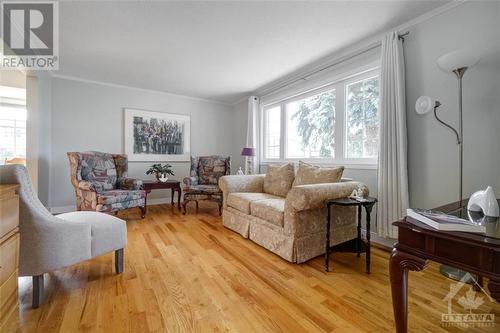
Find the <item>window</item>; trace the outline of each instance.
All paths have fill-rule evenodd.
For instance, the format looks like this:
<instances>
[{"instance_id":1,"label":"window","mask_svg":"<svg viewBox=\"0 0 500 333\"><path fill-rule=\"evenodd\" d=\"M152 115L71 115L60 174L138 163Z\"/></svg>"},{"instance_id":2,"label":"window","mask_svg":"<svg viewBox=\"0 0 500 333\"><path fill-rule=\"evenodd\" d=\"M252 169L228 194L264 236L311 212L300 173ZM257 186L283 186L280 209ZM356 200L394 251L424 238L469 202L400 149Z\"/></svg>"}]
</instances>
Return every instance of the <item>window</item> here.
<instances>
[{"instance_id":1,"label":"window","mask_svg":"<svg viewBox=\"0 0 500 333\"><path fill-rule=\"evenodd\" d=\"M313 160L317 162L352 164L375 164L378 153L379 121L379 79L378 70L371 70L334 83L281 101L263 108L263 138L262 143L263 161Z\"/></svg>"},{"instance_id":2,"label":"window","mask_svg":"<svg viewBox=\"0 0 500 333\"><path fill-rule=\"evenodd\" d=\"M0 165L4 164L6 159L17 157L26 158L26 124L27 114L25 96L25 90L23 89L0 86Z\"/></svg>"},{"instance_id":3,"label":"window","mask_svg":"<svg viewBox=\"0 0 500 333\"><path fill-rule=\"evenodd\" d=\"M376 158L378 151L379 123L378 109L379 99L379 86L378 77L373 77L346 85L346 92L347 97L346 106L346 128L347 132L346 148L347 158Z\"/></svg>"},{"instance_id":4,"label":"window","mask_svg":"<svg viewBox=\"0 0 500 333\"><path fill-rule=\"evenodd\" d=\"M0 106L0 164L4 164L5 160L17 157L26 157L26 109L11 108Z\"/></svg>"},{"instance_id":5,"label":"window","mask_svg":"<svg viewBox=\"0 0 500 333\"><path fill-rule=\"evenodd\" d=\"M265 117L264 125L266 134L265 141L265 154L266 158L271 159L280 159L280 148L281 126L281 112L280 107L275 107L266 110Z\"/></svg>"}]
</instances>

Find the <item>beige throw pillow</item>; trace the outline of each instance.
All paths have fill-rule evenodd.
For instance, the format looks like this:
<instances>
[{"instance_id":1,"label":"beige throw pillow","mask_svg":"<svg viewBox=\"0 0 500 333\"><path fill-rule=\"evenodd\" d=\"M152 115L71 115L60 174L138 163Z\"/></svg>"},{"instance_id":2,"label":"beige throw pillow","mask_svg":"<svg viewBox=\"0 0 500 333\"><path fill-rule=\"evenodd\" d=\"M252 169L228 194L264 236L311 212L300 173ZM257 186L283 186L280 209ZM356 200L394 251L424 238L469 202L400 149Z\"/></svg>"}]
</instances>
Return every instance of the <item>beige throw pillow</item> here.
<instances>
[{"instance_id":1,"label":"beige throw pillow","mask_svg":"<svg viewBox=\"0 0 500 333\"><path fill-rule=\"evenodd\" d=\"M263 188L265 193L285 197L291 188L294 180L294 165L290 163L283 165L270 165L268 166L266 175L264 179L264 183Z\"/></svg>"},{"instance_id":2,"label":"beige throw pillow","mask_svg":"<svg viewBox=\"0 0 500 333\"><path fill-rule=\"evenodd\" d=\"M299 165L298 170L293 183L293 186L312 184L329 183L334 183L340 181L344 170L344 166L334 167L333 168L325 167L314 166L304 162L299 161Z\"/></svg>"}]
</instances>

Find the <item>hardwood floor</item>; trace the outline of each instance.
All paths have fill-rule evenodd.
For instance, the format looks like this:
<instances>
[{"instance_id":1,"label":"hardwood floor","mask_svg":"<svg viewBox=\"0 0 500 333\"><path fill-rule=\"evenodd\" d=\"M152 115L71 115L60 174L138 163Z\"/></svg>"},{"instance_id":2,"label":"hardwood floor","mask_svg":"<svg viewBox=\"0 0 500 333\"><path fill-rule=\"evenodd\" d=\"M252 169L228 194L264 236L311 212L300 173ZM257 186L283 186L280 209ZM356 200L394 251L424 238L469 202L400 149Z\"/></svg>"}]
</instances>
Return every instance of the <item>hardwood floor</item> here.
<instances>
[{"instance_id":1,"label":"hardwood floor","mask_svg":"<svg viewBox=\"0 0 500 333\"><path fill-rule=\"evenodd\" d=\"M322 257L301 265L291 264L222 226L216 206L202 206L198 215L189 209L186 216L169 205L149 206L146 218L142 221L138 211L132 210L119 216L128 218L128 245L125 251L125 269L122 275L113 274L113 253L45 276L46 301L38 310L31 309L31 279L21 278L20 292L21 304L20 320L14 330L26 332L287 332L394 332L394 326L388 272L388 252L378 249L372 251L372 275L364 274L364 256L357 258L355 254L333 253L329 273L324 273ZM475 312L492 312L496 317L497 323L495 328L468 329L454 327L444 328L440 327L441 313L447 313L447 304L443 299L449 290L451 281L438 274L437 265L433 265L423 272L410 273L409 327L411 332L499 332L500 306L482 295L484 302ZM454 300L453 307L458 311L464 309ZM459 293L457 299L468 291L467 287Z\"/></svg>"}]
</instances>

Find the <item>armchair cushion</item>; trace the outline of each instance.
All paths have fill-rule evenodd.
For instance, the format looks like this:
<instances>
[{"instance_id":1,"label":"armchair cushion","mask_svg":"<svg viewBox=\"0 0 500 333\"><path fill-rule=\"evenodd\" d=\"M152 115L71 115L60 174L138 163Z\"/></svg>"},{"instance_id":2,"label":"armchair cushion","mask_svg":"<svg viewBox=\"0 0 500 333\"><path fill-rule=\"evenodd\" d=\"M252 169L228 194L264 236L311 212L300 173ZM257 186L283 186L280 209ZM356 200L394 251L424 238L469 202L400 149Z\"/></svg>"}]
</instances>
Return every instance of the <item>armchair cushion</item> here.
<instances>
[{"instance_id":1,"label":"armchair cushion","mask_svg":"<svg viewBox=\"0 0 500 333\"><path fill-rule=\"evenodd\" d=\"M340 181L344 170L344 166L329 168L331 167L322 167L316 166L300 161L299 162L299 166L293 182L293 186L305 185L309 184L330 183L335 183Z\"/></svg>"},{"instance_id":2,"label":"armchair cushion","mask_svg":"<svg viewBox=\"0 0 500 333\"><path fill-rule=\"evenodd\" d=\"M279 197L265 193L238 192L233 193L229 193L227 197L227 205L241 212L246 214L250 214L250 207L251 203L258 200L271 199L279 198Z\"/></svg>"},{"instance_id":3,"label":"armchair cushion","mask_svg":"<svg viewBox=\"0 0 500 333\"><path fill-rule=\"evenodd\" d=\"M145 197L145 191L141 190L111 190L107 191L103 191L97 194L97 203L104 205L110 205L116 203L125 202L133 200L144 199Z\"/></svg>"},{"instance_id":4,"label":"armchair cushion","mask_svg":"<svg viewBox=\"0 0 500 333\"><path fill-rule=\"evenodd\" d=\"M218 186L216 185L192 185L194 186L190 186L185 190L188 192L192 194L220 194L222 193Z\"/></svg>"},{"instance_id":5,"label":"armchair cushion","mask_svg":"<svg viewBox=\"0 0 500 333\"><path fill-rule=\"evenodd\" d=\"M127 243L127 229L125 221L110 215L96 212L84 211L72 212L58 215L59 218L70 223L82 223L90 226L92 236L90 243L91 252L90 257L95 257L102 254L120 249L125 248Z\"/></svg>"},{"instance_id":6,"label":"armchair cushion","mask_svg":"<svg viewBox=\"0 0 500 333\"><path fill-rule=\"evenodd\" d=\"M88 181L94 184L96 191L102 191L115 189L117 180L117 172L114 160L113 155L104 153L93 152L91 153L81 153L81 162L79 166L82 181L83 180Z\"/></svg>"},{"instance_id":7,"label":"armchair cushion","mask_svg":"<svg viewBox=\"0 0 500 333\"><path fill-rule=\"evenodd\" d=\"M283 227L284 223L284 215L285 199L280 197L276 198L254 201L250 204L251 215L262 219L273 224L278 226Z\"/></svg>"},{"instance_id":8,"label":"armchair cushion","mask_svg":"<svg viewBox=\"0 0 500 333\"><path fill-rule=\"evenodd\" d=\"M143 184L142 180L124 177L120 177L117 181L117 188L123 190L141 190L143 186Z\"/></svg>"},{"instance_id":9,"label":"armchair cushion","mask_svg":"<svg viewBox=\"0 0 500 333\"><path fill-rule=\"evenodd\" d=\"M287 199L289 203L296 211L300 211L321 208L325 206L325 200L330 199L342 198L350 196L353 190L362 190L364 197L368 196L368 188L361 183L352 181L353 182L345 182L331 183L317 184L294 186L288 194Z\"/></svg>"},{"instance_id":10,"label":"armchair cushion","mask_svg":"<svg viewBox=\"0 0 500 333\"><path fill-rule=\"evenodd\" d=\"M294 165L291 163L283 165L269 165L264 180L263 189L265 193L271 194L283 197L286 197L291 187L295 177L294 170Z\"/></svg>"}]
</instances>

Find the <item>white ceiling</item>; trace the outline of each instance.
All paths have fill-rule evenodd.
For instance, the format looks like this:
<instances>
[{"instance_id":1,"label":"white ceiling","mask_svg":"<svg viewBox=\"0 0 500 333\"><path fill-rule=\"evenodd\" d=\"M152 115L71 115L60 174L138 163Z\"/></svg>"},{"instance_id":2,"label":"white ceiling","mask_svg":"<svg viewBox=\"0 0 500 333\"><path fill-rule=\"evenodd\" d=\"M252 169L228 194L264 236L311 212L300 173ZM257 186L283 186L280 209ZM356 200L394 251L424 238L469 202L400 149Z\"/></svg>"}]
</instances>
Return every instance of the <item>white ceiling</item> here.
<instances>
[{"instance_id":1,"label":"white ceiling","mask_svg":"<svg viewBox=\"0 0 500 333\"><path fill-rule=\"evenodd\" d=\"M142 88L163 91L231 103L262 86L311 62L358 41L401 24L443 4L439 1L347 1L313 2L140 2L60 2L60 69L57 74Z\"/></svg>"}]
</instances>

